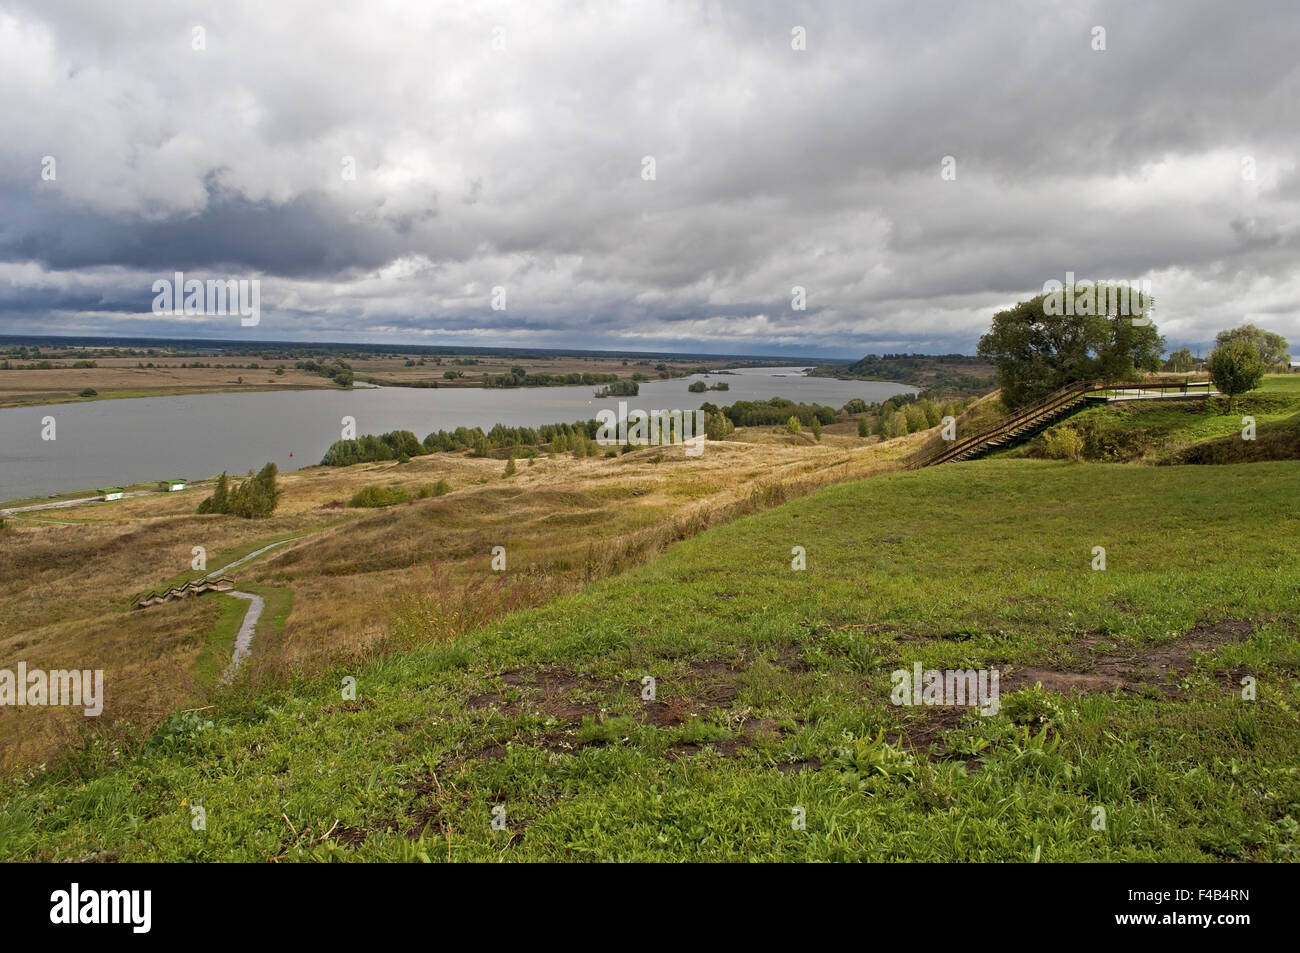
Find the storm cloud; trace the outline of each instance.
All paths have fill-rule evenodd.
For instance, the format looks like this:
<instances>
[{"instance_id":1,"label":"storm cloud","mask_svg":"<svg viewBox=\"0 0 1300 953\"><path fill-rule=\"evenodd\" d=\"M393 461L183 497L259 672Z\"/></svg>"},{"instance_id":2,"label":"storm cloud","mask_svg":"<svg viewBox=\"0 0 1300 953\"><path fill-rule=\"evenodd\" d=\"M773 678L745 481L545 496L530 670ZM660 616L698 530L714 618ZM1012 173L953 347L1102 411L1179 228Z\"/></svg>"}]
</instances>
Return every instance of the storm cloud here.
<instances>
[{"instance_id":1,"label":"storm cloud","mask_svg":"<svg viewBox=\"0 0 1300 953\"><path fill-rule=\"evenodd\" d=\"M1206 347L1218 330L1250 320L1300 341L1300 15L1277 3L505 3L409 4L17 2L0 9L0 332L581 347L859 356L869 351L971 351L995 311L1066 277L1151 280L1158 324L1172 346ZM228 317L153 315L151 284L178 271L200 278L260 278L263 320L251 329ZM806 310L792 308L793 287L806 288ZM493 288L505 289L505 309L493 310Z\"/></svg>"}]
</instances>

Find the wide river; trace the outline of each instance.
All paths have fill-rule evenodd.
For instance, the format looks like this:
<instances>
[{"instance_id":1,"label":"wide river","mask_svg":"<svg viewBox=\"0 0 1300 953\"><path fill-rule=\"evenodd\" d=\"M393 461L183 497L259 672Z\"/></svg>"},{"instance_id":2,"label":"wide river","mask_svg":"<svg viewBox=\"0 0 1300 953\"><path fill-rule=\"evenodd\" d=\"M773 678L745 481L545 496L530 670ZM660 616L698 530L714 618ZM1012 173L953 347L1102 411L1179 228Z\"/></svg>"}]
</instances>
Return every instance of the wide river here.
<instances>
[{"instance_id":1,"label":"wide river","mask_svg":"<svg viewBox=\"0 0 1300 953\"><path fill-rule=\"evenodd\" d=\"M617 410L618 399L595 399L592 386L504 389L464 388L415 389L397 387L194 395L106 400L0 410L0 501L179 477L200 480L225 470L239 475L272 459L284 471L317 464L330 444L340 438L342 417L355 417L357 435L407 429L422 439L430 431L497 424L529 426L592 419L603 408ZM805 377L800 367L742 369L705 377L710 383L726 381L729 391L692 394L686 388L697 377L642 382L638 397L625 398L630 409L696 409L706 401L722 406L738 401L778 397L839 407L856 396L870 404L915 389L902 384ZM42 439L44 417L55 418L55 440Z\"/></svg>"}]
</instances>

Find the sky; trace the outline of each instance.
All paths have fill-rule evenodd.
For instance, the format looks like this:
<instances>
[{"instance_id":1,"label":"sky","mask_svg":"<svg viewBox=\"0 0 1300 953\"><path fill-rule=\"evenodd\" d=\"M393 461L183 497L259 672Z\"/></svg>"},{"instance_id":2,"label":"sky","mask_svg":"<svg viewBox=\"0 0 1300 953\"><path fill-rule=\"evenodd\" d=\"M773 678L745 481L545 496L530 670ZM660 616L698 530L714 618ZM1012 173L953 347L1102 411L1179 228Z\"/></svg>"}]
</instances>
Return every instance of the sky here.
<instances>
[{"instance_id":1,"label":"sky","mask_svg":"<svg viewBox=\"0 0 1300 953\"><path fill-rule=\"evenodd\" d=\"M682 2L363 3L0 1L0 333L611 349L847 357L886 352L971 353L994 313L1067 278L1151 282L1157 324L1171 346L1206 350L1219 330L1249 322L1300 340L1300 7L1273 2ZM231 315L155 313L155 281L256 280L261 304L255 326Z\"/></svg>"}]
</instances>

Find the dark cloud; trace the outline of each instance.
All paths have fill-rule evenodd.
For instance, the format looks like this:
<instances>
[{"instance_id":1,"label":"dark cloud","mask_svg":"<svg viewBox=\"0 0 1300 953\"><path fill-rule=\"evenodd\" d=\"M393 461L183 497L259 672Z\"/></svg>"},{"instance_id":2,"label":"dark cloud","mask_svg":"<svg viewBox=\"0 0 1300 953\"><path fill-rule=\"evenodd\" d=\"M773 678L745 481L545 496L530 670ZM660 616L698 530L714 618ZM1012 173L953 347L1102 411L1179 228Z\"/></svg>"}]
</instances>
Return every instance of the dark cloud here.
<instances>
[{"instance_id":1,"label":"dark cloud","mask_svg":"<svg viewBox=\"0 0 1300 953\"><path fill-rule=\"evenodd\" d=\"M0 330L229 335L222 318L168 319L148 313L151 281L181 270L199 277L260 277L264 324L243 334L279 337L763 351L970 350L993 312L1073 270L1079 277L1152 280L1170 342L1205 344L1226 321L1261 314L1280 332L1300 339L1300 256L1300 69L1293 51L1300 15L1277 3L851 3L670 4L623 7L556 2L328 10L304 3L205 6L14 2L0 16L0 123ZM808 310L791 309L793 286L807 288ZM40 160L57 159L57 180L41 180ZM494 286L508 289L506 310L489 307ZM943 157L956 157L956 180L940 178ZM655 158L656 179L642 179L642 157ZM790 48L794 28L806 31L807 50ZM193 50L194 28L202 26L205 50Z\"/></svg>"}]
</instances>

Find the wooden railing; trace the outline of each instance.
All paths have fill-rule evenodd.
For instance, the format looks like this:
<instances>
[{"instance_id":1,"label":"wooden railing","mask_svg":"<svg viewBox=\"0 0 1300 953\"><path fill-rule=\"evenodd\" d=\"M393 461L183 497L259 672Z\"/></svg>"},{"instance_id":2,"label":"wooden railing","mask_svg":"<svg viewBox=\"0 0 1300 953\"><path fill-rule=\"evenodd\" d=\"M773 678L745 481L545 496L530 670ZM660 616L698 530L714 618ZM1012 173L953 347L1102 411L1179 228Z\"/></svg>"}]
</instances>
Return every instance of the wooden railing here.
<instances>
[{"instance_id":1,"label":"wooden railing","mask_svg":"<svg viewBox=\"0 0 1300 953\"><path fill-rule=\"evenodd\" d=\"M927 456L916 459L908 464L907 469L915 469L940 464L972 452L978 452L986 445L1002 437L1007 437L1026 427L1053 419L1080 402L1090 393L1111 390L1137 389L1165 391L1175 387L1185 393L1189 387L1209 385L1208 379L1180 379L1148 378L1134 381L1109 381L1095 380L1074 382L1025 407L1001 419L991 428L946 446Z\"/></svg>"}]
</instances>

